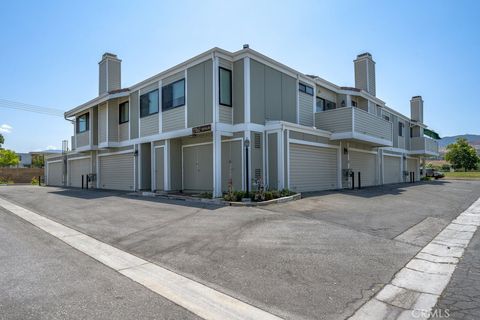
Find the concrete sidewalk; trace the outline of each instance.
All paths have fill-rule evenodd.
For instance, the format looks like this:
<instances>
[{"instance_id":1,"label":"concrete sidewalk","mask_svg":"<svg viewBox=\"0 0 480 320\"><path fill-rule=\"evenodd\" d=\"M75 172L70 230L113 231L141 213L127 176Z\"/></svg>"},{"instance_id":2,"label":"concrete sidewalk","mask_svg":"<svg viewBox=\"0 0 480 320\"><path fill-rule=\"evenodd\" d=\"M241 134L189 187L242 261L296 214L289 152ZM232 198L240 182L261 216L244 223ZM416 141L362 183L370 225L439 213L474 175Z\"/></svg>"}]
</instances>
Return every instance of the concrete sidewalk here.
<instances>
[{"instance_id":1,"label":"concrete sidewalk","mask_svg":"<svg viewBox=\"0 0 480 320\"><path fill-rule=\"evenodd\" d=\"M57 188L21 187L5 187L0 190L0 196L120 249L167 268L222 292L284 318L338 319L348 317L387 283L422 248L420 243L394 239L424 221L443 227L480 195L480 183L451 182L453 183L404 185L395 187L366 189L359 192L327 193L292 203L272 206L266 209L219 207L166 200L130 198L119 192L68 190ZM429 242L438 232L437 228L427 236Z\"/></svg>"}]
</instances>

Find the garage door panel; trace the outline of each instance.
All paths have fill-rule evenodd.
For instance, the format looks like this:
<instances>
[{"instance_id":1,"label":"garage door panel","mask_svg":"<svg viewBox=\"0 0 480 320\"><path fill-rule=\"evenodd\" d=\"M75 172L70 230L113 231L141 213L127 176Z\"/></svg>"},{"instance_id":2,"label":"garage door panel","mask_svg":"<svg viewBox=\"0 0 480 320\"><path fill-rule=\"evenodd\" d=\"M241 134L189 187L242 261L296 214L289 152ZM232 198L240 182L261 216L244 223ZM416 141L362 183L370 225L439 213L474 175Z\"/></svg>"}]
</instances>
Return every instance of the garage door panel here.
<instances>
[{"instance_id":1,"label":"garage door panel","mask_svg":"<svg viewBox=\"0 0 480 320\"><path fill-rule=\"evenodd\" d=\"M387 184L394 183L398 183L402 182L401 175L401 159L400 157L384 155L384 183Z\"/></svg>"},{"instance_id":2,"label":"garage door panel","mask_svg":"<svg viewBox=\"0 0 480 320\"><path fill-rule=\"evenodd\" d=\"M188 146L183 147L183 190L200 191L207 191L213 189L213 148L212 144L204 144L206 145Z\"/></svg>"},{"instance_id":3,"label":"garage door panel","mask_svg":"<svg viewBox=\"0 0 480 320\"><path fill-rule=\"evenodd\" d=\"M326 148L296 144L290 144L290 189L301 192L327 190L337 188L337 150L333 148Z\"/></svg>"},{"instance_id":4,"label":"garage door panel","mask_svg":"<svg viewBox=\"0 0 480 320\"><path fill-rule=\"evenodd\" d=\"M116 190L134 190L134 177L133 170L134 158L133 153L127 153L116 155L100 156L99 161L100 179L99 184L100 188Z\"/></svg>"},{"instance_id":5,"label":"garage door panel","mask_svg":"<svg viewBox=\"0 0 480 320\"><path fill-rule=\"evenodd\" d=\"M91 166L91 158L84 158L86 159L73 160L69 160L68 164L69 178L69 186L76 187L82 187L82 174L84 177L84 183L86 183L86 175L91 173L90 165Z\"/></svg>"},{"instance_id":6,"label":"garage door panel","mask_svg":"<svg viewBox=\"0 0 480 320\"><path fill-rule=\"evenodd\" d=\"M377 155L372 153L365 152L355 151L350 150L349 154L350 160L350 168L355 174L355 178L358 179L358 172L362 173L361 174L361 186L371 186L376 185L376 159ZM356 184L358 181L356 180Z\"/></svg>"},{"instance_id":7,"label":"garage door panel","mask_svg":"<svg viewBox=\"0 0 480 320\"><path fill-rule=\"evenodd\" d=\"M48 167L47 177L48 185L55 186L61 186L63 185L62 181L63 173L63 162L59 162L47 163Z\"/></svg>"}]
</instances>

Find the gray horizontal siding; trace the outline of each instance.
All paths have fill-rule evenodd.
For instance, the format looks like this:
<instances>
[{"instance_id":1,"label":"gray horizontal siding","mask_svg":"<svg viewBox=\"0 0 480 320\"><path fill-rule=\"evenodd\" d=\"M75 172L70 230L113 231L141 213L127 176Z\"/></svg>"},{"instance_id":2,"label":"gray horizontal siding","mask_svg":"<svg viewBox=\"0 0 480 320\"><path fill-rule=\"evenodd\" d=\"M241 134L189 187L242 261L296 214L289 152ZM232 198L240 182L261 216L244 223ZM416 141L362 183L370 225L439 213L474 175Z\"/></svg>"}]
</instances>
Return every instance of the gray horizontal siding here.
<instances>
[{"instance_id":1,"label":"gray horizontal siding","mask_svg":"<svg viewBox=\"0 0 480 320\"><path fill-rule=\"evenodd\" d=\"M303 93L299 93L299 124L311 127L314 125L313 112L313 97L307 94Z\"/></svg>"},{"instance_id":2,"label":"gray horizontal siding","mask_svg":"<svg viewBox=\"0 0 480 320\"><path fill-rule=\"evenodd\" d=\"M88 131L81 133L77 133L76 138L76 148L77 148L90 145L89 144L89 131Z\"/></svg>"},{"instance_id":3,"label":"gray horizontal siding","mask_svg":"<svg viewBox=\"0 0 480 320\"><path fill-rule=\"evenodd\" d=\"M124 141L129 139L129 124L128 122L119 125L119 141Z\"/></svg>"},{"instance_id":4,"label":"gray horizontal siding","mask_svg":"<svg viewBox=\"0 0 480 320\"><path fill-rule=\"evenodd\" d=\"M232 124L232 108L227 106L220 105L219 108L219 122L224 123Z\"/></svg>"},{"instance_id":5,"label":"gray horizontal siding","mask_svg":"<svg viewBox=\"0 0 480 320\"><path fill-rule=\"evenodd\" d=\"M379 138L388 140L392 141L392 124L389 122L373 114L364 111L357 108L353 108L355 115L355 132L370 135Z\"/></svg>"},{"instance_id":6,"label":"gray horizontal siding","mask_svg":"<svg viewBox=\"0 0 480 320\"><path fill-rule=\"evenodd\" d=\"M351 108L340 108L332 110L321 112L315 114L315 124L316 128L333 132L337 133L340 132L348 132L352 131L352 112Z\"/></svg>"},{"instance_id":7,"label":"gray horizontal siding","mask_svg":"<svg viewBox=\"0 0 480 320\"><path fill-rule=\"evenodd\" d=\"M185 128L185 106L181 106L183 107L180 107L165 111L162 114L162 124L163 132L171 131Z\"/></svg>"},{"instance_id":8,"label":"gray horizontal siding","mask_svg":"<svg viewBox=\"0 0 480 320\"><path fill-rule=\"evenodd\" d=\"M106 142L107 136L107 111L106 104L103 104L98 107L98 138L100 143L102 142Z\"/></svg>"},{"instance_id":9,"label":"gray horizontal siding","mask_svg":"<svg viewBox=\"0 0 480 320\"><path fill-rule=\"evenodd\" d=\"M142 137L152 135L159 133L159 115L158 113L146 117L140 118L140 136Z\"/></svg>"}]
</instances>

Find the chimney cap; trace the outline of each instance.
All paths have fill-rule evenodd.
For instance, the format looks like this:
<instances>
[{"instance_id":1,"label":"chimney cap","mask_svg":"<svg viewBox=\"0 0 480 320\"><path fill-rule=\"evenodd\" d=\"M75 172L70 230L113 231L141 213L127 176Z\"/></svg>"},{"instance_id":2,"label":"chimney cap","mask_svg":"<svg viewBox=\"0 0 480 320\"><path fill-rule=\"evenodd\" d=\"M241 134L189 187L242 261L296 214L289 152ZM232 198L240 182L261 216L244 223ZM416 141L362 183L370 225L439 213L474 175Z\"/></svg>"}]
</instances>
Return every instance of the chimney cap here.
<instances>
[{"instance_id":1,"label":"chimney cap","mask_svg":"<svg viewBox=\"0 0 480 320\"><path fill-rule=\"evenodd\" d=\"M422 99L422 96L418 95L417 96L413 96L412 99Z\"/></svg>"},{"instance_id":2,"label":"chimney cap","mask_svg":"<svg viewBox=\"0 0 480 320\"><path fill-rule=\"evenodd\" d=\"M106 52L102 55L102 60L107 58L118 59L117 55L112 53Z\"/></svg>"},{"instance_id":3,"label":"chimney cap","mask_svg":"<svg viewBox=\"0 0 480 320\"><path fill-rule=\"evenodd\" d=\"M359 54L358 53L357 58L361 58L366 57L372 58L372 54L368 52L364 52L364 53Z\"/></svg>"},{"instance_id":4,"label":"chimney cap","mask_svg":"<svg viewBox=\"0 0 480 320\"><path fill-rule=\"evenodd\" d=\"M248 49L249 48L249 44L244 44L243 47L243 49Z\"/></svg>"}]
</instances>

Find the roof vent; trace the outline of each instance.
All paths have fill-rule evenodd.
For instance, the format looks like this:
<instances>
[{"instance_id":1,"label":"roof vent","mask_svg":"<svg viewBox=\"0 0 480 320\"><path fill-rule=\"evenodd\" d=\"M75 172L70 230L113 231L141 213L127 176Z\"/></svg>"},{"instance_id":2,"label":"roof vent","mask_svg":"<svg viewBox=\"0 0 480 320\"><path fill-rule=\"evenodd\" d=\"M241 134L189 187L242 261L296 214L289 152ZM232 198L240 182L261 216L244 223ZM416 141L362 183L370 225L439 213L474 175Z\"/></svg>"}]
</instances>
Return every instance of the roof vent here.
<instances>
[{"instance_id":1,"label":"roof vent","mask_svg":"<svg viewBox=\"0 0 480 320\"><path fill-rule=\"evenodd\" d=\"M243 47L243 49L248 49L249 48L249 44L244 44Z\"/></svg>"}]
</instances>

